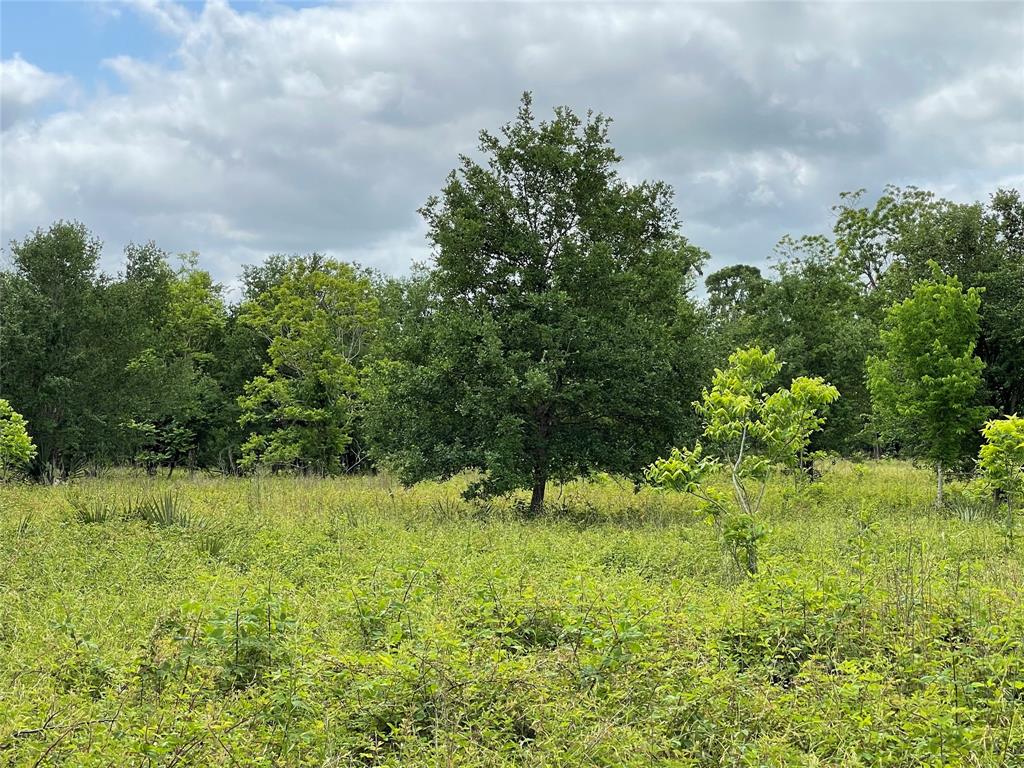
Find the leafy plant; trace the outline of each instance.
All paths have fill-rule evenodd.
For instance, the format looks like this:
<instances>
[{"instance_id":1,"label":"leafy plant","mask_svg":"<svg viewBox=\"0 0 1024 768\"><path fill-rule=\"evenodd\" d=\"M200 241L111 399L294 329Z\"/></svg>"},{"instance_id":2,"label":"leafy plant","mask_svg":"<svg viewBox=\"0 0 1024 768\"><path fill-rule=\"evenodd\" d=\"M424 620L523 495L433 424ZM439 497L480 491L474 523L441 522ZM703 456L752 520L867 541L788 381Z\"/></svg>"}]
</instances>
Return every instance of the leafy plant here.
<instances>
[{"instance_id":1,"label":"leafy plant","mask_svg":"<svg viewBox=\"0 0 1024 768\"><path fill-rule=\"evenodd\" d=\"M13 472L24 468L35 456L37 452L35 445L27 430L27 424L23 416L13 409L7 400L0 398L0 481L8 479Z\"/></svg>"},{"instance_id":2,"label":"leafy plant","mask_svg":"<svg viewBox=\"0 0 1024 768\"><path fill-rule=\"evenodd\" d=\"M979 331L980 290L972 288L965 292L958 277L945 275L935 262L931 261L932 278L915 283L911 297L888 308L881 336L883 354L868 359L868 382L871 393L876 426L883 438L899 444L908 454L927 456L936 468L936 504L942 506L944 499L944 471L961 457L964 447L990 409L977 401L985 363L974 354Z\"/></svg>"},{"instance_id":3,"label":"leafy plant","mask_svg":"<svg viewBox=\"0 0 1024 768\"><path fill-rule=\"evenodd\" d=\"M126 425L136 436L139 446L135 459L152 475L158 466L169 466L168 478L172 474L175 467L195 449L195 435L192 430L171 419L165 423L131 420Z\"/></svg>"},{"instance_id":4,"label":"leafy plant","mask_svg":"<svg viewBox=\"0 0 1024 768\"><path fill-rule=\"evenodd\" d=\"M958 492L948 493L945 499L944 510L947 515L965 522L976 522L992 516L995 507L991 499L991 491L983 486L968 487Z\"/></svg>"},{"instance_id":5,"label":"leafy plant","mask_svg":"<svg viewBox=\"0 0 1024 768\"><path fill-rule=\"evenodd\" d=\"M734 351L725 369L716 370L711 389L704 389L702 401L694 405L704 420L704 435L717 450L717 455L706 455L700 440L693 449L674 449L668 458L659 459L647 469L647 481L658 487L688 493L700 499L736 565L750 575L758 570L757 544L766 534L760 520L760 510L772 469L777 466L795 468L809 444L811 435L824 424L823 409L839 397L838 390L819 378L801 377L793 380L790 387L765 396L764 390L782 368L773 350L765 352L756 347ZM732 499L709 483L710 476L722 465L728 473L732 491Z\"/></svg>"},{"instance_id":6,"label":"leafy plant","mask_svg":"<svg viewBox=\"0 0 1024 768\"><path fill-rule=\"evenodd\" d=\"M197 549L212 558L218 558L222 555L230 541L231 537L228 532L221 528L212 528L204 526L198 535L197 540Z\"/></svg>"},{"instance_id":7,"label":"leafy plant","mask_svg":"<svg viewBox=\"0 0 1024 768\"><path fill-rule=\"evenodd\" d=\"M987 486L1003 495L1006 503L1006 513L1005 524L1009 545L1012 546L1015 523L1014 517L1016 504L1024 491L1024 418L1015 415L988 421L982 431L985 442L980 449L978 463L983 478Z\"/></svg>"},{"instance_id":8,"label":"leafy plant","mask_svg":"<svg viewBox=\"0 0 1024 768\"><path fill-rule=\"evenodd\" d=\"M440 192L421 209L436 256L431 272L405 284L391 334L381 334L382 350L367 385L367 423L378 458L387 462L407 483L479 469L468 496L496 496L527 488L531 515L541 514L549 481L563 481L599 470L634 475L686 426L686 402L696 393L694 308L687 298L695 268L707 255L683 238L670 187L660 182L633 183L620 175L606 117L558 107L550 120L537 120L527 92L516 117L497 133L480 132L480 160L464 155Z\"/></svg>"},{"instance_id":9,"label":"leafy plant","mask_svg":"<svg viewBox=\"0 0 1024 768\"><path fill-rule=\"evenodd\" d=\"M296 623L288 614L284 605L271 594L262 599L250 602L242 601L234 608L219 606L207 615L200 614L201 639L209 660L219 666L218 681L222 688L230 690L246 688L262 680L272 668L284 661L288 655L283 642ZM193 616L198 607L190 606Z\"/></svg>"},{"instance_id":10,"label":"leafy plant","mask_svg":"<svg viewBox=\"0 0 1024 768\"><path fill-rule=\"evenodd\" d=\"M110 522L119 518L119 513L116 504L101 498L91 498L75 493L69 493L66 497L73 511L75 519L79 522L85 524L100 524Z\"/></svg>"},{"instance_id":11,"label":"leafy plant","mask_svg":"<svg viewBox=\"0 0 1024 768\"><path fill-rule=\"evenodd\" d=\"M202 520L195 515L177 493L167 489L161 496L153 497L143 497L133 502L127 502L125 512L125 517L140 519L151 525L162 527L180 527L185 528L200 525Z\"/></svg>"},{"instance_id":12,"label":"leafy plant","mask_svg":"<svg viewBox=\"0 0 1024 768\"><path fill-rule=\"evenodd\" d=\"M293 468L322 475L342 472L342 457L352 440L362 358L376 327L378 308L369 280L350 265L315 254L288 260L278 281L242 307L240 321L267 340L269 358L261 374L248 381L238 399L240 426L251 431L243 446L243 467Z\"/></svg>"}]
</instances>

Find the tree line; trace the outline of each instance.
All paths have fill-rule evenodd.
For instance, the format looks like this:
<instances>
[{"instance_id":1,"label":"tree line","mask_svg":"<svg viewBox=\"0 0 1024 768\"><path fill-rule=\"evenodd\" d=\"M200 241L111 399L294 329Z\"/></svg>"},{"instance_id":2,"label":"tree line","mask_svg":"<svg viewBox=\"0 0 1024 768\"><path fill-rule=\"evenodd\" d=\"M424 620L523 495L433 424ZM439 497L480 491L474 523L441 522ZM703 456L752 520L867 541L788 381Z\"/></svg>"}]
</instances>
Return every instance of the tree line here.
<instances>
[{"instance_id":1,"label":"tree line","mask_svg":"<svg viewBox=\"0 0 1024 768\"><path fill-rule=\"evenodd\" d=\"M620 175L606 117L561 109L538 121L527 94L516 117L497 133L481 132L478 156L464 157L420 211L428 226L433 259L404 278L388 276L318 254L275 256L241 270L239 295L232 301L192 254L175 259L152 242L127 246L122 271L110 276L99 269L102 245L81 222L60 221L9 244L10 267L0 273L0 396L23 417L35 448L26 472L43 482L126 462L170 474L180 467L238 473L264 468L330 474L385 467L407 482L477 470L470 494L489 495L526 487L537 510L548 482L603 471L638 477L658 457L699 437L703 423L693 404L737 348L775 349L780 365L762 385L771 392L800 377L821 379L842 393L808 447L840 453L924 455L953 469L976 455L984 418L1019 412L1024 394L1024 207L1018 190L998 189L985 202L957 203L922 189L887 187L873 200L864 190L839 196L831 232L785 238L775 248L769 274L747 264L702 274L710 255L685 239L670 187L660 182L631 183ZM949 375L978 382L937 392L911 370L927 357ZM927 320L917 309L893 310L928 289L921 303L946 311ZM951 436L929 437L929 424L960 419ZM962 299L922 286L954 287Z\"/></svg>"}]
</instances>

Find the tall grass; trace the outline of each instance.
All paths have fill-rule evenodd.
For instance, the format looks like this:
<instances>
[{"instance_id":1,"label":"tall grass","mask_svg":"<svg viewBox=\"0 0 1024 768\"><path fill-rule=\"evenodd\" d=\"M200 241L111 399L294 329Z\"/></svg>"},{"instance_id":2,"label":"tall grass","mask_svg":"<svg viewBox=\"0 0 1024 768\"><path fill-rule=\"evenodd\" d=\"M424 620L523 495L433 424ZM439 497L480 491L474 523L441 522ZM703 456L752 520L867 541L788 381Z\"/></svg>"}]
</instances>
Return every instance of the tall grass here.
<instances>
[{"instance_id":1,"label":"tall grass","mask_svg":"<svg viewBox=\"0 0 1024 768\"><path fill-rule=\"evenodd\" d=\"M0 488L0 765L384 766L951 766L1024 766L1024 610L1024 569L1019 549L1008 549L999 516L976 510L934 510L931 476L903 463L831 466L819 482L798 487L784 478L770 487L764 506L768 530L757 578L743 579L722 555L714 532L693 502L605 477L550 488L546 514L530 519L521 513L525 496L476 505L460 498L465 479L405 489L385 477L324 480L291 477L152 479L117 473L59 489L20 485Z\"/></svg>"}]
</instances>

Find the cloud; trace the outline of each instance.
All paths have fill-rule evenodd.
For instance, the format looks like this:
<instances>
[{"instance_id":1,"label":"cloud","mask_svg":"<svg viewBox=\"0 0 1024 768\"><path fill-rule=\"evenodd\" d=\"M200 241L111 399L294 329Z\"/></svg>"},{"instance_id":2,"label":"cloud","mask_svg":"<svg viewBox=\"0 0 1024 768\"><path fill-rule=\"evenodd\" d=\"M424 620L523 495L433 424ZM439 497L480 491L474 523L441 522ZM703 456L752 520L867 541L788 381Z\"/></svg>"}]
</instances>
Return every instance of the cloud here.
<instances>
[{"instance_id":1,"label":"cloud","mask_svg":"<svg viewBox=\"0 0 1024 768\"><path fill-rule=\"evenodd\" d=\"M417 209L440 185L460 152L473 152L479 128L494 128L513 116L520 91L533 89L538 115L558 103L613 116L612 137L629 178L660 178L674 184L686 234L715 255L716 265L742 260L762 262L783 233L824 229L838 191L893 182L937 186L956 198L983 195L1024 165L1020 54L1024 30L1007 5L651 4L354 4L300 8L265 6L246 12L212 1L198 10L167 2L142 2L129 6L176 41L176 55L160 64L112 53L105 65L123 86L39 119L5 122L2 156L3 238L17 237L58 217L80 218L107 242L110 267L124 242L152 238L171 251L199 250L202 262L224 281L267 253L321 250L396 273L429 255ZM11 87L12 103L29 104L23 92ZM18 58L19 67L46 74Z\"/></svg>"},{"instance_id":2,"label":"cloud","mask_svg":"<svg viewBox=\"0 0 1024 768\"><path fill-rule=\"evenodd\" d=\"M41 104L67 91L71 84L70 78L46 72L21 58L17 53L12 58L0 61L0 125L5 129L17 122L29 118Z\"/></svg>"}]
</instances>

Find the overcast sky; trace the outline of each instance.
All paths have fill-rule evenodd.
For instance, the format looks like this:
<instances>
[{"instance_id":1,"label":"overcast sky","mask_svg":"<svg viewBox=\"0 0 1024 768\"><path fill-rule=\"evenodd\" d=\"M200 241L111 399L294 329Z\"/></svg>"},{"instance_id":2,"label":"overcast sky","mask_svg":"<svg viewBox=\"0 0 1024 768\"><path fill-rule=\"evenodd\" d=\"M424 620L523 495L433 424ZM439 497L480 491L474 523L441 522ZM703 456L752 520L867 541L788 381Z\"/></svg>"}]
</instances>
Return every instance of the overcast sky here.
<instances>
[{"instance_id":1,"label":"overcast sky","mask_svg":"<svg viewBox=\"0 0 1024 768\"><path fill-rule=\"evenodd\" d=\"M58 218L80 219L105 242L104 267L116 272L124 243L152 239L169 252L195 251L218 279L230 284L240 264L260 261L267 253L322 251L398 274L430 255L416 209L439 188L461 152L473 152L479 128L496 128L513 116L522 90L533 90L538 116L557 104L603 112L614 119L611 135L628 178L662 179L673 185L687 237L713 254L712 268L734 262L764 263L782 234L825 231L839 192L864 187L875 193L887 182L924 186L958 200L984 199L999 186L1024 187L1024 3L805 4L473 3L362 4L5 2L1 4L2 44L2 237L4 244Z\"/></svg>"}]
</instances>

